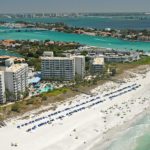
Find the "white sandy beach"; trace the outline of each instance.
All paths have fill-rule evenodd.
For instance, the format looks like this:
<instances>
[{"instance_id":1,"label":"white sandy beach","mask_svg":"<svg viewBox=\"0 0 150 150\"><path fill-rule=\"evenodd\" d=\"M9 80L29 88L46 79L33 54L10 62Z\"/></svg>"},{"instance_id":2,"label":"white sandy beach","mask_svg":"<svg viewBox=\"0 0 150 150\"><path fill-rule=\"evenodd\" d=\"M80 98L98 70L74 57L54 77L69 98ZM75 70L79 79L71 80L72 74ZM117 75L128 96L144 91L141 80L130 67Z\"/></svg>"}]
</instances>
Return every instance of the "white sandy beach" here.
<instances>
[{"instance_id":1,"label":"white sandy beach","mask_svg":"<svg viewBox=\"0 0 150 150\"><path fill-rule=\"evenodd\" d=\"M24 119L18 118L6 121L7 126L0 128L0 133L1 149L4 150L92 150L93 146L98 142L104 140L108 140L112 137L107 135L108 130L118 126L123 125L142 112L150 106L150 67L147 67L147 71L143 70L140 72L127 72L128 76L122 80L107 82L107 83L92 90L93 96L83 94L76 96L72 98L67 102L59 105L55 111L48 110L38 115L34 115L37 110L26 114L23 116L31 114L29 119ZM38 110L45 109L52 106L47 106ZM39 118L39 120L35 120Z\"/></svg>"}]
</instances>

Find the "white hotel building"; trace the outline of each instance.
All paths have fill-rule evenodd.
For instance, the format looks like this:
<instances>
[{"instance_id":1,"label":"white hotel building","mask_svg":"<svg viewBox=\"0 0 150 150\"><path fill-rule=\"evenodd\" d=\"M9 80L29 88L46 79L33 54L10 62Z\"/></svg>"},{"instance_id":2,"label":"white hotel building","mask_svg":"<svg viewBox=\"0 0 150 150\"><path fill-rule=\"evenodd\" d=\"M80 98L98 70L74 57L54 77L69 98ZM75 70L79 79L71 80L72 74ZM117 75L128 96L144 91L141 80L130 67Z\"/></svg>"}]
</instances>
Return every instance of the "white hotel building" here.
<instances>
[{"instance_id":1,"label":"white hotel building","mask_svg":"<svg viewBox=\"0 0 150 150\"><path fill-rule=\"evenodd\" d=\"M0 71L0 104L6 103L5 89L4 75L4 72L2 71Z\"/></svg>"},{"instance_id":2,"label":"white hotel building","mask_svg":"<svg viewBox=\"0 0 150 150\"><path fill-rule=\"evenodd\" d=\"M75 60L75 73L81 77L82 79L85 75L85 56L80 56L82 55L78 56L73 56Z\"/></svg>"},{"instance_id":3,"label":"white hotel building","mask_svg":"<svg viewBox=\"0 0 150 150\"><path fill-rule=\"evenodd\" d=\"M7 59L5 62L5 66L1 67L2 72L4 72L4 83L6 84L1 84L5 90L5 93L8 92L9 97L7 97L7 101L8 100L12 101L20 99L20 95L24 92L25 92L27 87L28 87L28 64L24 63L18 64L14 64L13 60L11 59Z\"/></svg>"},{"instance_id":4,"label":"white hotel building","mask_svg":"<svg viewBox=\"0 0 150 150\"><path fill-rule=\"evenodd\" d=\"M26 88L27 86L28 88L28 65L26 64L14 64L13 66L6 68L5 75L5 86L8 90L10 92L14 94L14 96L15 100L19 99L20 95L20 93L21 93L25 92Z\"/></svg>"},{"instance_id":5,"label":"white hotel building","mask_svg":"<svg viewBox=\"0 0 150 150\"><path fill-rule=\"evenodd\" d=\"M73 80L75 75L75 62L74 58L70 57L72 58L66 57L41 57L41 65L42 75L42 79L51 80L69 81Z\"/></svg>"}]
</instances>

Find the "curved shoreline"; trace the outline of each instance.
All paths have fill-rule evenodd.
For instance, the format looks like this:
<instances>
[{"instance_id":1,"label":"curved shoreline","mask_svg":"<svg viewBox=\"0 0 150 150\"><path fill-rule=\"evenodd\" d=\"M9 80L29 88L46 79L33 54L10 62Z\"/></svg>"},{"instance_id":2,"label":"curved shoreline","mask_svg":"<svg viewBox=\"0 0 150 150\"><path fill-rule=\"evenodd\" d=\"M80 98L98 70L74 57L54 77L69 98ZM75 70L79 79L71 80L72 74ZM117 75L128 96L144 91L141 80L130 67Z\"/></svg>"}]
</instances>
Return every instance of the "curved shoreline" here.
<instances>
[{"instance_id":1,"label":"curved shoreline","mask_svg":"<svg viewBox=\"0 0 150 150\"><path fill-rule=\"evenodd\" d=\"M131 120L127 121L122 125L121 125L114 127L111 129L107 131L106 132L105 137L101 140L97 139L87 150L107 150L107 147L116 139L121 136L133 127L135 123L139 121L144 117L147 115L150 115L150 107L148 108L146 109L148 110L145 110L142 112L133 117Z\"/></svg>"}]
</instances>

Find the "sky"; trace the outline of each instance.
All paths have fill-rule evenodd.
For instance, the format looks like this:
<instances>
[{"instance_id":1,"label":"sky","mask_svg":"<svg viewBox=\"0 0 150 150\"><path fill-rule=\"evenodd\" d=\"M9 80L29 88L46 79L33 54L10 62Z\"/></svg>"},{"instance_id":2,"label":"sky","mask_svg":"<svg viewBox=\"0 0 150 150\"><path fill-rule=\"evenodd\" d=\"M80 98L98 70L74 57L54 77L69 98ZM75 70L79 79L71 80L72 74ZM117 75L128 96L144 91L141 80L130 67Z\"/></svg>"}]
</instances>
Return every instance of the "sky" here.
<instances>
[{"instance_id":1,"label":"sky","mask_svg":"<svg viewBox=\"0 0 150 150\"><path fill-rule=\"evenodd\" d=\"M0 13L16 13L35 12L150 12L150 0L0 0Z\"/></svg>"}]
</instances>

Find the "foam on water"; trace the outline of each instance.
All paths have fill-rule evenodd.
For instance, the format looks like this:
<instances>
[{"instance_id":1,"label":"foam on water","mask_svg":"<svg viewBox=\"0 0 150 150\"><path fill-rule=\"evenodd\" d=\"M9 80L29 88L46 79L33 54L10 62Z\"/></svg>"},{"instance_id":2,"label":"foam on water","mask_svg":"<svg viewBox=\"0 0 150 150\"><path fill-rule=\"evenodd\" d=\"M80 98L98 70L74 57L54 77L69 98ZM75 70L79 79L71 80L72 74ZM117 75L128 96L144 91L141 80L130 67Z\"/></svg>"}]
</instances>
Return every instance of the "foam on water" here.
<instances>
[{"instance_id":1,"label":"foam on water","mask_svg":"<svg viewBox=\"0 0 150 150\"><path fill-rule=\"evenodd\" d=\"M143 140L143 138L141 139L141 137L145 136L145 135L149 130L150 132L150 125L146 125L144 124L142 125L138 125L134 127L131 128L121 136L119 137L109 145L106 149L109 150L126 150L124 149L131 150L142 150L142 149L137 149L137 147L141 146L140 145L139 139L140 140ZM145 150L147 149L143 149L143 150ZM141 143L143 143L142 141Z\"/></svg>"},{"instance_id":2,"label":"foam on water","mask_svg":"<svg viewBox=\"0 0 150 150\"><path fill-rule=\"evenodd\" d=\"M120 132L121 133L116 133L117 137L113 139L112 140L110 143L107 142L102 145L97 144L97 145L90 150L150 150L150 113L148 113L142 118L135 123L129 128L124 131Z\"/></svg>"},{"instance_id":3,"label":"foam on water","mask_svg":"<svg viewBox=\"0 0 150 150\"><path fill-rule=\"evenodd\" d=\"M137 145L135 149L136 150L150 150L150 133L145 133L143 136L138 139Z\"/></svg>"}]
</instances>

